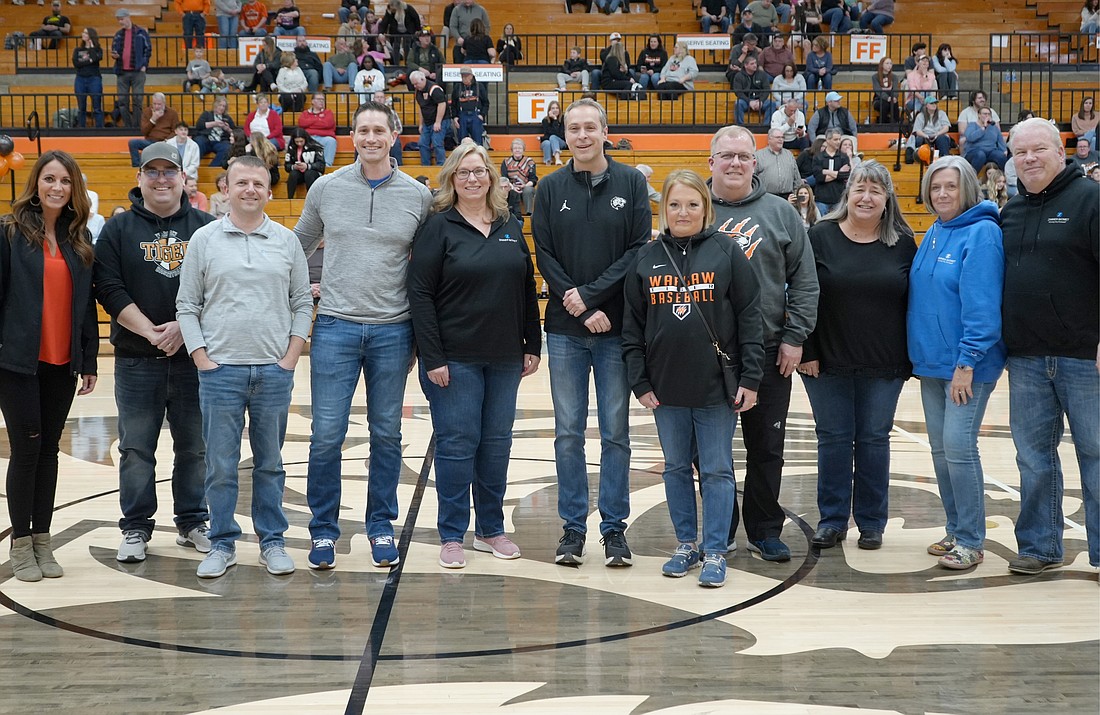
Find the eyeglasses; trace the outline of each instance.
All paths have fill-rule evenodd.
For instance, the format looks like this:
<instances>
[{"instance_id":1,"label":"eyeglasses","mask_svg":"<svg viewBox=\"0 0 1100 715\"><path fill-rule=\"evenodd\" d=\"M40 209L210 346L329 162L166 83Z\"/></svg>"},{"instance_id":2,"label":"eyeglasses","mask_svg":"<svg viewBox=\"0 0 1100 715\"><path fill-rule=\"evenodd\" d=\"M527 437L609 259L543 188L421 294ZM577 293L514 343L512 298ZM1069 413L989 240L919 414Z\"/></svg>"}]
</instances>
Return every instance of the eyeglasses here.
<instances>
[{"instance_id":1,"label":"eyeglasses","mask_svg":"<svg viewBox=\"0 0 1100 715\"><path fill-rule=\"evenodd\" d=\"M752 162L755 158L753 154L747 153L738 153L723 152L719 153L713 154L711 158L716 159L722 163L732 163L735 158L744 164Z\"/></svg>"},{"instance_id":2,"label":"eyeglasses","mask_svg":"<svg viewBox=\"0 0 1100 715\"><path fill-rule=\"evenodd\" d=\"M143 169L142 172L148 179L155 181L161 178L172 180L176 178L180 173L180 171L176 169L161 170L151 169Z\"/></svg>"},{"instance_id":3,"label":"eyeglasses","mask_svg":"<svg viewBox=\"0 0 1100 715\"><path fill-rule=\"evenodd\" d=\"M455 171L455 177L459 180L467 180L471 175L478 179L482 179L489 173L487 168L483 167L479 167L472 170L464 169L459 169Z\"/></svg>"}]
</instances>

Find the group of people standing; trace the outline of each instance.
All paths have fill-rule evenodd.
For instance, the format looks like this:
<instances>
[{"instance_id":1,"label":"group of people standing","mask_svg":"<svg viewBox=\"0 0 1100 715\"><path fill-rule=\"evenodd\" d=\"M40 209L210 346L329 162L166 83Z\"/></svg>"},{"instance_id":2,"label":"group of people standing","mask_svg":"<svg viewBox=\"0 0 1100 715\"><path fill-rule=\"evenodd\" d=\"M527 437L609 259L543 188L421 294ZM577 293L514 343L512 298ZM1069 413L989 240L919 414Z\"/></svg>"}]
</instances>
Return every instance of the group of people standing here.
<instances>
[{"instance_id":1,"label":"group of people standing","mask_svg":"<svg viewBox=\"0 0 1100 715\"><path fill-rule=\"evenodd\" d=\"M709 183L690 169L671 173L661 191L660 237L653 241L646 179L606 155L607 114L597 101L582 98L561 115L570 162L538 183L531 227L538 264L550 292L544 326L554 412L558 510L563 527L554 562L577 567L585 561L590 504L585 446L590 380L594 379L600 442L597 512L605 566L629 567L629 394L652 411L665 459L664 483L677 545L662 573L680 578L699 565L701 586L721 587L743 511L748 547L767 561L789 561L779 498L792 373L802 373L817 422L820 520L812 544L825 549L843 539L854 513L861 548L880 549L888 516L889 434L903 381L919 376L934 465L946 513L946 536L928 548L947 568L968 569L983 560L984 502L977 436L985 406L1007 360L1022 497L1013 572L1034 573L1062 564L1061 473L1056 450L1067 414L1080 464L1091 565L1100 565L1098 416L1098 187L1064 166L1058 131L1040 119L1021 122L1009 138L1019 163L1021 192L1001 213L982 200L972 167L955 156L931 164L921 191L937 219L918 249L898 206L888 170L871 160L852 170L839 204L807 233L798 212L754 177L756 138L741 126L724 127L712 138ZM521 554L505 531L503 508L518 386L540 366L541 343L532 259L495 167L482 147L463 143L444 163L436 197L389 159L399 126L388 106L366 102L355 112L351 135L358 160L314 182L292 236L262 214L269 187L262 162L234 161L227 176L231 213L215 221L186 202L178 149L159 143L144 152L130 211L108 221L95 251L94 282L80 172L67 154L44 153L5 227L0 324L41 340L0 340L0 398L13 448L8 481L16 575L27 581L60 573L48 541L59 440L77 374L86 393L95 385L94 294L111 315L120 444L121 561L142 561L155 524L155 444L167 416L176 454L172 477L177 544L206 553L197 575L213 579L236 563L239 436L247 410L254 457L252 515L266 569L280 575L295 570L284 544L282 445L295 364L305 342L312 305L304 260L324 241L327 255L310 350L312 429L307 477L312 569L334 568L340 543L341 453L358 378L364 375L371 452L365 522L374 566L391 568L402 558L393 531L401 466L401 416L407 375L419 351L419 377L433 417L441 566L463 568L472 499L475 523L473 549L507 560ZM743 508L737 509L731 441L740 418L747 454ZM48 307L42 281L69 285L72 291ZM698 536L693 461L702 494L702 540Z\"/></svg>"}]
</instances>

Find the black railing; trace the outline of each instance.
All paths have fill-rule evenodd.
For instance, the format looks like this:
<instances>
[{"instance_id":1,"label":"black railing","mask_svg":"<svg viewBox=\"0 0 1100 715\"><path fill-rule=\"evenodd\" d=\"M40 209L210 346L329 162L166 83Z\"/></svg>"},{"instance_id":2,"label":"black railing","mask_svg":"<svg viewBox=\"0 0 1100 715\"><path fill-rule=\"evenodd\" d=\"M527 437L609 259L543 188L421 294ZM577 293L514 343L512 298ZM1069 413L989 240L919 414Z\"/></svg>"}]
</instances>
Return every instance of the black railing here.
<instances>
[{"instance_id":1,"label":"black railing","mask_svg":"<svg viewBox=\"0 0 1100 715\"><path fill-rule=\"evenodd\" d=\"M661 100L652 89L639 99L621 98L610 92L597 92L596 97L605 106L613 132L619 134L633 131L652 133L711 132L734 121L736 96L727 89L700 89L683 93L673 100ZM44 136L77 136L91 134L134 136L138 129L127 127L109 127L102 130L58 125L58 111L64 110L63 119L78 105L71 91L55 93L13 94L0 95L0 132L10 132L24 129L26 117L35 110L42 119ZM228 103L228 112L238 124L242 124L253 107L253 95L245 93L218 94L165 93L167 105L178 113L181 120L193 125L202 112L212 108L215 98L225 98ZM506 81L489 85L490 110L487 122L490 133L539 133L540 123L519 123L520 90L511 89ZM897 132L897 123L879 124L872 108L873 94L869 88L865 90L843 90L844 103L859 126L859 132ZM359 102L358 94L344 92L328 93L327 99L341 133L346 133ZM410 93L403 91L389 95L407 134L415 134L419 121L419 110ZM819 107L824 105L825 90L805 93L807 119ZM749 113L745 125L760 133L766 133L768 117ZM103 99L104 112L109 116L117 101L114 92L106 92ZM581 97L582 93L578 90L560 94L559 99L563 106ZM283 115L284 127L297 126L297 113L287 112ZM940 106L952 116L957 115L956 101L946 101ZM274 105L278 103L278 94L268 94ZM152 95L146 94L144 102L148 105Z\"/></svg>"},{"instance_id":2,"label":"black railing","mask_svg":"<svg viewBox=\"0 0 1100 715\"><path fill-rule=\"evenodd\" d=\"M990 34L989 64L997 71L1019 70L1022 66L1038 63L1044 64L1056 71L1084 71L1096 73L1100 52L1097 47L1095 36L1079 33L1018 32L1009 34Z\"/></svg>"},{"instance_id":3,"label":"black railing","mask_svg":"<svg viewBox=\"0 0 1100 715\"><path fill-rule=\"evenodd\" d=\"M568 56L571 48L579 47L590 63L598 62L599 52L608 45L608 35L604 33L565 33L558 34L521 35L524 58L514 69L521 71L556 71ZM13 50L17 73L54 73L71 69L71 56L80 42L80 37L59 38L55 49L38 49L34 38L28 38L22 46ZM155 74L181 74L190 57L182 36L153 35L151 39L152 51L148 72ZM240 64L237 50L219 48L216 37L207 37L206 55L211 66L236 74L248 73L248 66ZM874 71L874 65L849 63L851 45L860 35L824 34L829 40L835 65L843 69ZM929 33L888 34L887 52L890 57L903 58L909 55L912 44L919 42L931 43L933 37ZM693 54L702 68L716 69L725 65L728 59L729 51L698 51ZM646 46L649 34L627 34L622 36L624 45L633 61ZM810 37L798 35L791 45L798 63L803 65ZM113 72L113 61L110 57L111 36L99 38L105 55L100 69L105 73ZM670 51L676 39L676 33L659 34L666 50ZM447 61L452 60L449 50L444 53ZM327 37L321 34L310 37Z\"/></svg>"}]
</instances>

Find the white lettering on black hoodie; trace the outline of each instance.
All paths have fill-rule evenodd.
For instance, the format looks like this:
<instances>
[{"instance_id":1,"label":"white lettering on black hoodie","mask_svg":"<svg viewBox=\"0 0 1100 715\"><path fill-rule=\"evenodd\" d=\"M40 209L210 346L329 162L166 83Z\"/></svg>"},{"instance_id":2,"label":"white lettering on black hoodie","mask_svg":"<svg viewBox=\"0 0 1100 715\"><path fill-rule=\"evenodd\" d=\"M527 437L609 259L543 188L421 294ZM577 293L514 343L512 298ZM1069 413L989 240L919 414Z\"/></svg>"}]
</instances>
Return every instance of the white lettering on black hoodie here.
<instances>
[{"instance_id":1,"label":"white lettering on black hoodie","mask_svg":"<svg viewBox=\"0 0 1100 715\"><path fill-rule=\"evenodd\" d=\"M704 314L724 350L741 367L740 386L757 391L763 375L764 347L759 284L750 263L734 241L712 227L687 239L673 239L666 233L643 247L625 281L626 312L623 333L623 349L629 382L636 397L652 391L661 404L682 407L705 407L720 404L727 399L716 352L700 314ZM676 268L670 264L663 242L689 285L681 287Z\"/></svg>"}]
</instances>

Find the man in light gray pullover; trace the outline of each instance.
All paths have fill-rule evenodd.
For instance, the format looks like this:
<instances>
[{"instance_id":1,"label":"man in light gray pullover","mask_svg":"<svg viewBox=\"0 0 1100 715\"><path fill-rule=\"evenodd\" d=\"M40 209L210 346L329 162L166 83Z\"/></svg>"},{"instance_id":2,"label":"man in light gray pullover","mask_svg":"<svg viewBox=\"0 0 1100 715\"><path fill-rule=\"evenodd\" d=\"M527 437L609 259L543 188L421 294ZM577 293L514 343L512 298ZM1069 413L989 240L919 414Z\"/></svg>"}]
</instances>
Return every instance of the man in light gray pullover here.
<instances>
[{"instance_id":1,"label":"man in light gray pullover","mask_svg":"<svg viewBox=\"0 0 1100 715\"><path fill-rule=\"evenodd\" d=\"M175 301L180 328L199 375L199 398L203 419L203 434L207 444L205 488L211 516L211 551L196 569L199 578L217 578L236 563L235 543L242 533L234 517L238 493L238 469L246 410L249 416L249 439L253 457L251 515L260 543L260 562L274 575L293 573L295 566L285 549L284 533L288 525L282 506L285 477L281 454L287 424L294 370L310 329L312 305L306 260L294 233L267 218L264 209L270 195L269 172L263 161L251 155L238 158L228 169L230 213L194 232Z\"/></svg>"},{"instance_id":2,"label":"man in light gray pullover","mask_svg":"<svg viewBox=\"0 0 1100 715\"><path fill-rule=\"evenodd\" d=\"M490 33L490 23L488 14L484 7L478 4L473 0L463 0L452 10L449 26L450 37L455 39L456 45L462 45L465 38L469 35L472 22L476 19L480 19L484 23L486 35Z\"/></svg>"},{"instance_id":3,"label":"man in light gray pullover","mask_svg":"<svg viewBox=\"0 0 1100 715\"><path fill-rule=\"evenodd\" d=\"M414 235L428 214L432 196L426 187L398 169L388 154L399 134L397 116L385 105L369 102L358 107L353 118L351 135L358 161L317 180L310 189L295 230L307 257L325 240L324 276L311 345L312 432L307 475L307 500L312 513L309 568L328 569L335 564L335 544L341 534L338 520L341 492L342 447L348 428L352 399L361 374L365 377L370 448L366 526L374 566L391 567L400 562L391 524L398 517L397 488L401 467L401 418L406 380L413 361L413 334L405 285L408 260Z\"/></svg>"}]
</instances>

